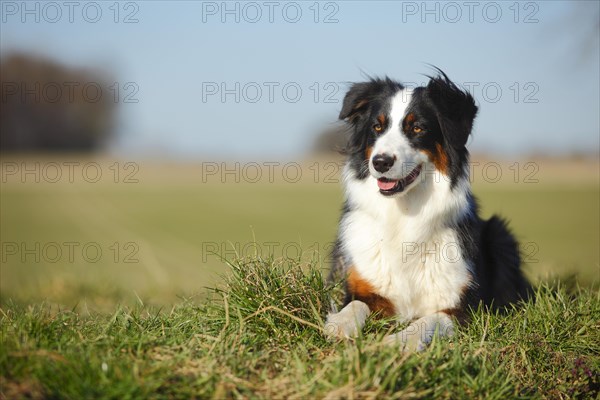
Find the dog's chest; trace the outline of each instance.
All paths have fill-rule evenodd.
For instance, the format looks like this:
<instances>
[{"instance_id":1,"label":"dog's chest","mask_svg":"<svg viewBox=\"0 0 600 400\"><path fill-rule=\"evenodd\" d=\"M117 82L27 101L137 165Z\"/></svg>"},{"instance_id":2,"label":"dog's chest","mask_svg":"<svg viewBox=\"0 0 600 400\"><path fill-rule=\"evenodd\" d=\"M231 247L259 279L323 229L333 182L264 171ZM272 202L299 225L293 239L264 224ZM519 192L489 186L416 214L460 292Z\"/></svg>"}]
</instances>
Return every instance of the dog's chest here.
<instances>
[{"instance_id":1,"label":"dog's chest","mask_svg":"<svg viewBox=\"0 0 600 400\"><path fill-rule=\"evenodd\" d=\"M371 284L377 294L386 298L394 305L397 315L404 320L410 320L442 310L455 308L459 306L462 294L469 283L469 268L463 257L457 233L451 228L433 228L430 220L424 222L423 218L404 216L388 213L385 218L364 212L354 211L346 215L342 222L341 236L344 249L357 273Z\"/></svg>"}]
</instances>

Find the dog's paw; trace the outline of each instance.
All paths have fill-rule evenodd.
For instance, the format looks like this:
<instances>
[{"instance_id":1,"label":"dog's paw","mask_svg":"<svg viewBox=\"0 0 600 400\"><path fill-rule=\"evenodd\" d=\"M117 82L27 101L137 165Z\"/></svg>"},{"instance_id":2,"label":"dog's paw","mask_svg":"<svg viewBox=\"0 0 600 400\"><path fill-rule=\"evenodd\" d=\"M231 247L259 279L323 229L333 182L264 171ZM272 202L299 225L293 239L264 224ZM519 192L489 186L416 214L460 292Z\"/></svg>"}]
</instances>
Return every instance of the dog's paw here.
<instances>
[{"instance_id":1,"label":"dog's paw","mask_svg":"<svg viewBox=\"0 0 600 400\"><path fill-rule=\"evenodd\" d=\"M328 338L333 339L345 339L358 336L359 328L354 319L350 319L340 313L334 314L329 314L324 328L325 334Z\"/></svg>"},{"instance_id":2,"label":"dog's paw","mask_svg":"<svg viewBox=\"0 0 600 400\"><path fill-rule=\"evenodd\" d=\"M429 343L426 338L422 338L420 334L416 332L410 327L395 334L390 335L386 336L383 340L383 344L390 346L396 346L400 348L403 352L408 353L420 352L424 351Z\"/></svg>"},{"instance_id":3,"label":"dog's paw","mask_svg":"<svg viewBox=\"0 0 600 400\"><path fill-rule=\"evenodd\" d=\"M369 309L367 305L359 301L353 301L345 307L340 312L328 315L324 328L325 335L330 339L346 339L358 336L362 328L369 313Z\"/></svg>"},{"instance_id":4,"label":"dog's paw","mask_svg":"<svg viewBox=\"0 0 600 400\"><path fill-rule=\"evenodd\" d=\"M395 334L390 335L384 338L383 342L385 345L398 346L406 353L420 352L424 351L436 335L440 337L451 337L454 333L454 325L450 317L442 313L438 313L424 317L412 323L405 329Z\"/></svg>"}]
</instances>

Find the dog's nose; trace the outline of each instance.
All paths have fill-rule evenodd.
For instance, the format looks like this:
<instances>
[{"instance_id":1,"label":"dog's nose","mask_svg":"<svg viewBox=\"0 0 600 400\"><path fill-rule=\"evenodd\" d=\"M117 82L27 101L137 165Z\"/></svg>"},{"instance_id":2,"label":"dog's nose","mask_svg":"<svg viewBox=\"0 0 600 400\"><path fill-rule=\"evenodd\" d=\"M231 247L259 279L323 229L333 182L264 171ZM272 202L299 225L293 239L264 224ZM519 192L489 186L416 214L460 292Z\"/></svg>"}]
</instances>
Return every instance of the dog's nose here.
<instances>
[{"instance_id":1,"label":"dog's nose","mask_svg":"<svg viewBox=\"0 0 600 400\"><path fill-rule=\"evenodd\" d=\"M380 173L384 173L388 171L393 166L394 162L394 158L386 154L378 154L372 160L374 169Z\"/></svg>"}]
</instances>

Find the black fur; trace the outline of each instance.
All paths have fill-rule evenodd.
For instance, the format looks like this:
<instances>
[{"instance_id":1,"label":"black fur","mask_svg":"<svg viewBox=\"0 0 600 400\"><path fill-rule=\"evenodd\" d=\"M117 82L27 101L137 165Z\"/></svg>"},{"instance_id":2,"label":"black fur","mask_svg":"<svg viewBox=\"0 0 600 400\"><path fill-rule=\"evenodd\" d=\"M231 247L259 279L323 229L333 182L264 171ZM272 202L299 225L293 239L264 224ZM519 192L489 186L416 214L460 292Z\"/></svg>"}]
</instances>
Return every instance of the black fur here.
<instances>
[{"instance_id":1,"label":"black fur","mask_svg":"<svg viewBox=\"0 0 600 400\"><path fill-rule=\"evenodd\" d=\"M476 199L471 195L470 206L470 212L455 227L459 235L460 246L464 257L472 262L475 276L473 278L476 284L469 288L464 295L463 306L468 306L475 309L481 304L487 307L503 311L510 305L529 298L531 294L531 286L522 273L520 252L518 243L508 228L506 221L495 215L488 220L481 219L478 215L478 207Z\"/></svg>"}]
</instances>

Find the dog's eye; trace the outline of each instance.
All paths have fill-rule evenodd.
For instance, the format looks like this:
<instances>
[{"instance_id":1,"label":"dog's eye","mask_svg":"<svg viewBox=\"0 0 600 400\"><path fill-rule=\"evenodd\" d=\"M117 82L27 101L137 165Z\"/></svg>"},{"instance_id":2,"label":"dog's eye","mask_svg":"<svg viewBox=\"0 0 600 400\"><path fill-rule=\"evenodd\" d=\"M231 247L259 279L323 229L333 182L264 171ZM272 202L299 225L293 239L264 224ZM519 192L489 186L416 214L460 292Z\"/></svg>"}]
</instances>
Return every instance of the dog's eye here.
<instances>
[{"instance_id":1,"label":"dog's eye","mask_svg":"<svg viewBox=\"0 0 600 400\"><path fill-rule=\"evenodd\" d=\"M413 132L419 134L417 133L421 133L423 130L422 128L416 125L413 128Z\"/></svg>"},{"instance_id":2,"label":"dog's eye","mask_svg":"<svg viewBox=\"0 0 600 400\"><path fill-rule=\"evenodd\" d=\"M382 132L383 128L384 127L380 124L376 124L373 126L373 130L378 133Z\"/></svg>"}]
</instances>

